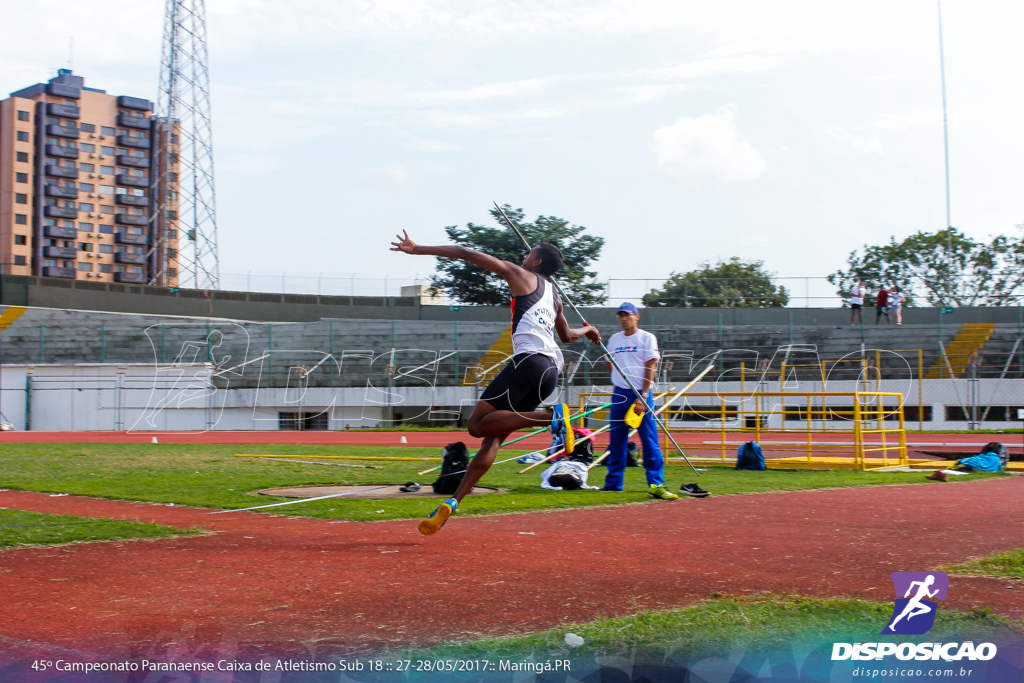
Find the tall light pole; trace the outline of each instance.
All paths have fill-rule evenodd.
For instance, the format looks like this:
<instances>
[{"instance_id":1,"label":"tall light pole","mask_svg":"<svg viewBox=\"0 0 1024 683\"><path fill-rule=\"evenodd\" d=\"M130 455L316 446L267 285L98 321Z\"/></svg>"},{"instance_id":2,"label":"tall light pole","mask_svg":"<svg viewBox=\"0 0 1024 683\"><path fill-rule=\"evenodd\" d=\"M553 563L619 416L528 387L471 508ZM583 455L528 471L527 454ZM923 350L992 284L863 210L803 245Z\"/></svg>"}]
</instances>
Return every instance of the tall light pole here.
<instances>
[{"instance_id":1,"label":"tall light pole","mask_svg":"<svg viewBox=\"0 0 1024 683\"><path fill-rule=\"evenodd\" d=\"M947 222L947 252L952 260L951 221L949 146L947 104L945 76L941 0L937 0L938 16L938 29L940 60L940 72L943 114L945 173L946 208Z\"/></svg>"}]
</instances>

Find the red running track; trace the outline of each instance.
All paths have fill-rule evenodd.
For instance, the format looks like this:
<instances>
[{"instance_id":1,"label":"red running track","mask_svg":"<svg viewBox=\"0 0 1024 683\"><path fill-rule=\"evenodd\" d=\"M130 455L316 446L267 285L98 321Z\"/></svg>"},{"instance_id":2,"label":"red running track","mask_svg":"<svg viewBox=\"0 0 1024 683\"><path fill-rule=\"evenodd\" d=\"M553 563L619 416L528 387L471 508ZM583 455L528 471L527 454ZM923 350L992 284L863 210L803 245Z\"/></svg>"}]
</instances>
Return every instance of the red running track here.
<instances>
[{"instance_id":1,"label":"red running track","mask_svg":"<svg viewBox=\"0 0 1024 683\"><path fill-rule=\"evenodd\" d=\"M455 516L436 537L420 537L413 521L356 523L238 513L211 516L202 510L13 491L0 491L0 506L44 512L143 520L186 527L200 524L212 534L199 537L0 551L0 595L4 595L0 647L7 659L76 651L119 657L188 658L357 654L390 647L527 632L608 616L690 605L714 593L740 595L761 592L893 600L890 572L928 569L1024 545L1024 478L1008 477L978 481L728 496L622 506L476 518ZM953 577L945 605L962 610L984 607L1017 620L1024 616L1024 584L1006 580Z\"/></svg>"},{"instance_id":2,"label":"red running track","mask_svg":"<svg viewBox=\"0 0 1024 683\"><path fill-rule=\"evenodd\" d=\"M0 443L150 443L155 436L162 443L253 445L337 445L434 447L441 448L454 441L463 441L473 451L479 447L480 439L471 438L466 431L439 432L435 431L384 432L353 430L332 432L324 431L303 432L277 431L142 432L49 432L39 431L17 432L0 432ZM907 433L907 443L912 450L941 450L977 452L980 447L992 440L1000 440L1009 446L1014 453L1021 450L1022 435L975 434L963 433L917 434ZM717 432L672 433L678 443L688 445L689 449L718 454ZM802 444L806 442L804 433L766 434L761 442L770 456L772 443ZM545 433L516 443L515 448L536 449L547 447L551 437ZM837 442L852 442L851 434L818 434L812 436L814 443ZM730 434L727 440L733 448L751 435ZM598 449L607 448L607 434L601 434L596 440ZM798 453L781 450L777 455L790 456Z\"/></svg>"}]
</instances>

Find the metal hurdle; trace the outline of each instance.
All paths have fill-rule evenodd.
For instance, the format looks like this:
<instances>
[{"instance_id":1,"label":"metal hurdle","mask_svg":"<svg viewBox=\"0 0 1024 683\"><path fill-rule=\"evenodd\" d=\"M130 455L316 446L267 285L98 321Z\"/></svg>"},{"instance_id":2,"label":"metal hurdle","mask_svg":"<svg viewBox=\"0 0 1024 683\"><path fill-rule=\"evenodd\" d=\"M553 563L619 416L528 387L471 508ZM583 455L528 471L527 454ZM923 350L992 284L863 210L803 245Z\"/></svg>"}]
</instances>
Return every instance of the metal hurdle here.
<instances>
[{"instance_id":1,"label":"metal hurdle","mask_svg":"<svg viewBox=\"0 0 1024 683\"><path fill-rule=\"evenodd\" d=\"M895 392L859 391L847 392L776 391L772 392L706 392L689 394L686 405L665 410L666 421L672 431L718 435L717 441L705 441L697 449L718 451L718 457L707 456L700 459L728 462L735 447L748 440L759 441L766 452L766 460L777 466L870 469L909 465L906 443L902 393ZM816 435L848 435L850 442L829 440L815 441ZM683 428L679 425L689 416L698 416L703 425ZM764 437L800 435L800 440L763 441ZM803 456L770 457L771 452L796 452ZM895 405L885 405L886 398L897 398ZM786 422L800 422L802 426L791 428ZM763 399L775 400L773 405L763 405ZM706 403L694 403L700 399L711 399ZM844 421L846 426L838 426L835 421Z\"/></svg>"}]
</instances>

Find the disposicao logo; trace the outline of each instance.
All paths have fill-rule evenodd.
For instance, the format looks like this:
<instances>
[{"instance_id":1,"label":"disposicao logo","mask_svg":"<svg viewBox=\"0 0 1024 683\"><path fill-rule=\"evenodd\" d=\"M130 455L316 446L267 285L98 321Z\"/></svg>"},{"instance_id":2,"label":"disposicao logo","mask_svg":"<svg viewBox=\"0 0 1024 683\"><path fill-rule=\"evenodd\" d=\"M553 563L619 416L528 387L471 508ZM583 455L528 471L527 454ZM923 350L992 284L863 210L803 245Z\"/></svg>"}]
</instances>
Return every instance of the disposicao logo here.
<instances>
[{"instance_id":1,"label":"disposicao logo","mask_svg":"<svg viewBox=\"0 0 1024 683\"><path fill-rule=\"evenodd\" d=\"M949 585L949 578L944 572L895 572L890 575L896 594L895 604L892 617L882 634L918 635L928 632L934 624L937 608L935 599L945 600Z\"/></svg>"},{"instance_id":2,"label":"disposicao logo","mask_svg":"<svg viewBox=\"0 0 1024 683\"><path fill-rule=\"evenodd\" d=\"M949 577L941 572L895 572L890 575L895 591L896 597L892 615L880 634L909 635L920 635L928 632L934 624L937 608L936 600L945 600L949 585ZM982 643L976 646L970 640L962 643L903 642L834 643L831 660L879 660L892 655L901 660L935 660L956 661L961 660L986 661L995 657L998 648L992 643Z\"/></svg>"}]
</instances>

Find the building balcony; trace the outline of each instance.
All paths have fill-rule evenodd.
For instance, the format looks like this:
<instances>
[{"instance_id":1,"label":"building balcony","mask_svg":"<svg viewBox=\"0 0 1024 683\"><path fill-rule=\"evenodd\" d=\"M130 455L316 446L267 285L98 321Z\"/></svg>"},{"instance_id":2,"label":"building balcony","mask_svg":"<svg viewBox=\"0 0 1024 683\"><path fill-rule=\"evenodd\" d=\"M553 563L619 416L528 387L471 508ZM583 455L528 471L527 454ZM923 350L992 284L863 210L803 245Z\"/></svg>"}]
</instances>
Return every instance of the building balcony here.
<instances>
[{"instance_id":1,"label":"building balcony","mask_svg":"<svg viewBox=\"0 0 1024 683\"><path fill-rule=\"evenodd\" d=\"M139 116L123 114L119 114L117 118L117 122L119 126L130 127L140 129L149 130L151 126L151 120L143 116Z\"/></svg>"},{"instance_id":2,"label":"building balcony","mask_svg":"<svg viewBox=\"0 0 1024 683\"><path fill-rule=\"evenodd\" d=\"M49 136L54 136L74 139L78 139L80 135L80 129L53 124L48 124L46 127L46 134Z\"/></svg>"},{"instance_id":3,"label":"building balcony","mask_svg":"<svg viewBox=\"0 0 1024 683\"><path fill-rule=\"evenodd\" d=\"M66 268L50 266L43 267L42 277L48 277L72 279L76 279L77 275L77 271L72 268Z\"/></svg>"},{"instance_id":4,"label":"building balcony","mask_svg":"<svg viewBox=\"0 0 1024 683\"><path fill-rule=\"evenodd\" d=\"M78 212L76 208L72 208L56 206L46 206L44 210L44 215L48 217L71 219L76 219L78 216Z\"/></svg>"},{"instance_id":5,"label":"building balcony","mask_svg":"<svg viewBox=\"0 0 1024 683\"><path fill-rule=\"evenodd\" d=\"M135 215L120 213L115 214L115 222L123 225L142 226L148 225L149 221L148 217L143 215Z\"/></svg>"},{"instance_id":6,"label":"building balcony","mask_svg":"<svg viewBox=\"0 0 1024 683\"><path fill-rule=\"evenodd\" d=\"M139 245L146 246L148 239L145 235L136 235L125 233L117 233L115 236L115 242L118 244Z\"/></svg>"},{"instance_id":7,"label":"building balcony","mask_svg":"<svg viewBox=\"0 0 1024 683\"><path fill-rule=\"evenodd\" d=\"M122 252L115 254L115 263L121 263L139 265L143 265L147 263L148 260L146 254L133 254Z\"/></svg>"},{"instance_id":8,"label":"building balcony","mask_svg":"<svg viewBox=\"0 0 1024 683\"><path fill-rule=\"evenodd\" d=\"M121 108L135 109L148 112L153 110L153 105L151 101L145 99L127 96L119 96L117 99L117 106Z\"/></svg>"},{"instance_id":9,"label":"building balcony","mask_svg":"<svg viewBox=\"0 0 1024 683\"><path fill-rule=\"evenodd\" d=\"M69 187L50 185L45 186L45 195L51 197L56 197L70 199L77 199L78 195L78 190L74 187L69 188Z\"/></svg>"},{"instance_id":10,"label":"building balcony","mask_svg":"<svg viewBox=\"0 0 1024 683\"><path fill-rule=\"evenodd\" d=\"M77 250L72 247L46 246L43 249L43 255L47 258L56 258L70 260L76 259L77 255Z\"/></svg>"},{"instance_id":11,"label":"building balcony","mask_svg":"<svg viewBox=\"0 0 1024 683\"><path fill-rule=\"evenodd\" d=\"M79 172L77 168L62 166L47 165L45 168L45 173L47 176L64 178L77 179L79 176Z\"/></svg>"},{"instance_id":12,"label":"building balcony","mask_svg":"<svg viewBox=\"0 0 1024 683\"><path fill-rule=\"evenodd\" d=\"M123 135L117 135L117 144L124 147L131 147L141 149L150 149L150 144L148 138L140 138Z\"/></svg>"},{"instance_id":13,"label":"building balcony","mask_svg":"<svg viewBox=\"0 0 1024 683\"><path fill-rule=\"evenodd\" d=\"M81 95L81 88L61 83L51 83L46 84L46 92L49 94L74 99L80 99Z\"/></svg>"},{"instance_id":14,"label":"building balcony","mask_svg":"<svg viewBox=\"0 0 1024 683\"><path fill-rule=\"evenodd\" d=\"M141 207L146 207L149 203L148 197L122 194L116 196L116 203L122 205Z\"/></svg>"},{"instance_id":15,"label":"building balcony","mask_svg":"<svg viewBox=\"0 0 1024 683\"><path fill-rule=\"evenodd\" d=\"M135 157L124 155L117 155L116 159L116 163L121 166L127 166L139 168L148 168L150 164L149 159L144 157Z\"/></svg>"},{"instance_id":16,"label":"building balcony","mask_svg":"<svg viewBox=\"0 0 1024 683\"><path fill-rule=\"evenodd\" d=\"M79 155L79 149L76 147L60 145L45 145L46 156L60 157L74 159L78 159Z\"/></svg>"},{"instance_id":17,"label":"building balcony","mask_svg":"<svg viewBox=\"0 0 1024 683\"><path fill-rule=\"evenodd\" d=\"M48 103L46 111L48 115L76 119L80 118L80 109L76 106L57 103Z\"/></svg>"},{"instance_id":18,"label":"building balcony","mask_svg":"<svg viewBox=\"0 0 1024 683\"><path fill-rule=\"evenodd\" d=\"M146 284L147 280L145 274L139 273L134 273L118 272L114 274L114 281L119 283Z\"/></svg>"},{"instance_id":19,"label":"building balcony","mask_svg":"<svg viewBox=\"0 0 1024 683\"><path fill-rule=\"evenodd\" d=\"M77 238L77 232L75 228L63 226L50 225L48 226L44 226L44 236L52 238L75 239Z\"/></svg>"},{"instance_id":20,"label":"building balcony","mask_svg":"<svg viewBox=\"0 0 1024 683\"><path fill-rule=\"evenodd\" d=\"M116 176L116 184L121 185L142 188L148 188L150 184L148 177L130 176L121 174Z\"/></svg>"}]
</instances>

